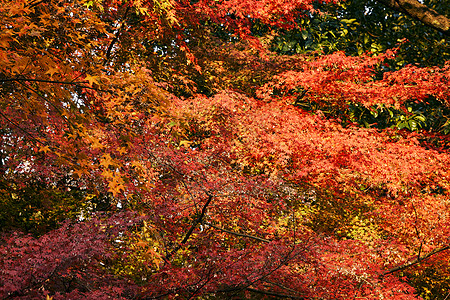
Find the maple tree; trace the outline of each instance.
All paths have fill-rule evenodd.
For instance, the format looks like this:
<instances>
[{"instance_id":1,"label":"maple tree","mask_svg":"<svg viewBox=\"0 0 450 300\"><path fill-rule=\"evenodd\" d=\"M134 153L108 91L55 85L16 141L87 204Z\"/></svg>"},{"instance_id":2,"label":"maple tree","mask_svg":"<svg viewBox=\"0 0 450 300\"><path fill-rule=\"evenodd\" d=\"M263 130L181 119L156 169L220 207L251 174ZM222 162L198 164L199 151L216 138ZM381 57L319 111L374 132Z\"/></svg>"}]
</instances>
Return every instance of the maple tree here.
<instances>
[{"instance_id":1,"label":"maple tree","mask_svg":"<svg viewBox=\"0 0 450 300\"><path fill-rule=\"evenodd\" d=\"M397 64L401 44L368 52L343 53L338 46L329 48L329 53L301 51L289 55L273 51L285 32L294 32L314 16L328 17L318 8L342 4L332 1L295 0L234 1L108 0L0 0L0 134L0 224L3 230L0 245L0 298L5 299L73 299L246 298L339 299L358 298L408 299L445 297L450 283L449 248L450 224L450 165L447 111L450 104L450 62L433 65ZM427 24L448 35L447 18L421 5L412 12L409 5L418 1L378 1L417 18L421 9L428 16ZM424 125L432 113L439 130ZM434 108L419 115L415 110L430 104ZM369 120L361 114L371 114L375 119Z\"/></svg>"}]
</instances>

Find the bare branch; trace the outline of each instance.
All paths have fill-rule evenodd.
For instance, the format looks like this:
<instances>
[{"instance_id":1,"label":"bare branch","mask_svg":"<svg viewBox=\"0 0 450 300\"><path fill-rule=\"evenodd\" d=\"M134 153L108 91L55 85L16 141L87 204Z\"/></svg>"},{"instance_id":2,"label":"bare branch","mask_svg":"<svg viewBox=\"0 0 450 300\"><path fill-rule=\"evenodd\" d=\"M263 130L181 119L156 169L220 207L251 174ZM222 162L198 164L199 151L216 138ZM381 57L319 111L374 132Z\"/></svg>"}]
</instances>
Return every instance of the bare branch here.
<instances>
[{"instance_id":1,"label":"bare branch","mask_svg":"<svg viewBox=\"0 0 450 300\"><path fill-rule=\"evenodd\" d=\"M450 37L450 18L441 14L416 0L376 0L379 2L396 11L407 14L407 15L440 32Z\"/></svg>"},{"instance_id":2,"label":"bare branch","mask_svg":"<svg viewBox=\"0 0 450 300\"><path fill-rule=\"evenodd\" d=\"M278 297L279 298L283 298L300 299L304 299L306 298L290 295L282 294L274 292L269 291L265 291L252 288L249 287L245 289L249 290L248 291L261 294Z\"/></svg>"},{"instance_id":3,"label":"bare branch","mask_svg":"<svg viewBox=\"0 0 450 300\"><path fill-rule=\"evenodd\" d=\"M60 81L50 80L40 79L20 78L8 78L6 79L0 79L0 83L9 82L33 82L46 83L50 83L66 85L73 85L82 88L89 89L102 92L113 93L112 91L104 90L87 86L86 85L82 85L80 84L85 84L89 82L84 81L80 82L70 81Z\"/></svg>"},{"instance_id":4,"label":"bare branch","mask_svg":"<svg viewBox=\"0 0 450 300\"><path fill-rule=\"evenodd\" d=\"M434 255L444 251L450 249L450 246L444 246L446 247L439 248L421 257L418 257L413 260L406 263L402 265L389 269L382 274L382 276L388 275L398 271L403 270L421 262L429 258Z\"/></svg>"},{"instance_id":5,"label":"bare branch","mask_svg":"<svg viewBox=\"0 0 450 300\"><path fill-rule=\"evenodd\" d=\"M49 80L39 79L21 78L9 78L5 79L0 79L0 82L21 82L25 81L34 82L51 83L60 84L73 85L77 85L86 83L87 82L82 82L64 81L59 81Z\"/></svg>"},{"instance_id":6,"label":"bare branch","mask_svg":"<svg viewBox=\"0 0 450 300\"><path fill-rule=\"evenodd\" d=\"M106 58L103 65L106 65L109 60L111 56L111 52L114 45L118 40L120 36L123 26L127 17L128 13L130 9L130 5L128 5L122 18L122 21L117 30L116 33L109 46L106 53Z\"/></svg>"},{"instance_id":7,"label":"bare branch","mask_svg":"<svg viewBox=\"0 0 450 300\"><path fill-rule=\"evenodd\" d=\"M10 119L0 111L0 116L1 116L6 119L6 120L17 128L21 131L27 136L31 138L36 144L40 144L45 146L49 144L43 142L39 140L30 133L15 122L14 121Z\"/></svg>"},{"instance_id":8,"label":"bare branch","mask_svg":"<svg viewBox=\"0 0 450 300\"><path fill-rule=\"evenodd\" d=\"M212 224L208 222L205 222L206 225L211 226L211 227L224 232L237 236L249 238L264 242L268 243L271 241L266 239L250 235L234 232L217 226Z\"/></svg>"},{"instance_id":9,"label":"bare branch","mask_svg":"<svg viewBox=\"0 0 450 300\"><path fill-rule=\"evenodd\" d=\"M201 212L198 216L194 221L183 239L180 244L177 245L165 258L165 260L169 260L171 256L173 256L182 246L182 245L186 243L192 234L197 225L200 224L206 212L207 208L211 201L212 201L213 197L212 195L208 195L208 199L204 205Z\"/></svg>"},{"instance_id":10,"label":"bare branch","mask_svg":"<svg viewBox=\"0 0 450 300\"><path fill-rule=\"evenodd\" d=\"M285 286L278 283L273 282L266 280L262 280L267 283L278 287L288 291L291 292L298 294L301 293L295 290Z\"/></svg>"}]
</instances>

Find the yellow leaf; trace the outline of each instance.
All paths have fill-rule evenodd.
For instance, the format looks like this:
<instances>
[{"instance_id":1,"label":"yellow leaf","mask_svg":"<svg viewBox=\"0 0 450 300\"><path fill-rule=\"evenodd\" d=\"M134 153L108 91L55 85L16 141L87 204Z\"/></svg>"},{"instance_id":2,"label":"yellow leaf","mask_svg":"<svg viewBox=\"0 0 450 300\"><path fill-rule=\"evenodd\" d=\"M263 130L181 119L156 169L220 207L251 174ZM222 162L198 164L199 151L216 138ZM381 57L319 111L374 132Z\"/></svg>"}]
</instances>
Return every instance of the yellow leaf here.
<instances>
[{"instance_id":1,"label":"yellow leaf","mask_svg":"<svg viewBox=\"0 0 450 300\"><path fill-rule=\"evenodd\" d=\"M88 81L90 86L92 87L94 83L97 84L98 84L98 80L97 82L98 76L92 76L88 74L87 74L85 78L86 81Z\"/></svg>"},{"instance_id":2,"label":"yellow leaf","mask_svg":"<svg viewBox=\"0 0 450 300\"><path fill-rule=\"evenodd\" d=\"M102 158L100 160L100 165L105 166L103 167L107 168L111 165L113 165L113 160L110 155L109 153L105 154L104 154Z\"/></svg>"},{"instance_id":3,"label":"yellow leaf","mask_svg":"<svg viewBox=\"0 0 450 300\"><path fill-rule=\"evenodd\" d=\"M106 178L114 178L114 173L109 170L105 170L102 172L102 176Z\"/></svg>"},{"instance_id":4,"label":"yellow leaf","mask_svg":"<svg viewBox=\"0 0 450 300\"><path fill-rule=\"evenodd\" d=\"M120 147L118 150L120 155L122 155L126 153L127 152L127 148L125 147Z\"/></svg>"},{"instance_id":5,"label":"yellow leaf","mask_svg":"<svg viewBox=\"0 0 450 300\"><path fill-rule=\"evenodd\" d=\"M143 7L139 7L140 14L144 15L148 15L148 8Z\"/></svg>"},{"instance_id":6,"label":"yellow leaf","mask_svg":"<svg viewBox=\"0 0 450 300\"><path fill-rule=\"evenodd\" d=\"M50 147L46 145L44 146L43 146L39 149L40 153L42 150L45 154L46 153L52 149L48 148Z\"/></svg>"},{"instance_id":7,"label":"yellow leaf","mask_svg":"<svg viewBox=\"0 0 450 300\"><path fill-rule=\"evenodd\" d=\"M180 146L191 147L189 146L193 143L192 141L184 140L182 141L180 141L179 146Z\"/></svg>"},{"instance_id":8,"label":"yellow leaf","mask_svg":"<svg viewBox=\"0 0 450 300\"><path fill-rule=\"evenodd\" d=\"M96 197L96 195L94 194L87 194L85 198L86 200L90 200Z\"/></svg>"}]
</instances>

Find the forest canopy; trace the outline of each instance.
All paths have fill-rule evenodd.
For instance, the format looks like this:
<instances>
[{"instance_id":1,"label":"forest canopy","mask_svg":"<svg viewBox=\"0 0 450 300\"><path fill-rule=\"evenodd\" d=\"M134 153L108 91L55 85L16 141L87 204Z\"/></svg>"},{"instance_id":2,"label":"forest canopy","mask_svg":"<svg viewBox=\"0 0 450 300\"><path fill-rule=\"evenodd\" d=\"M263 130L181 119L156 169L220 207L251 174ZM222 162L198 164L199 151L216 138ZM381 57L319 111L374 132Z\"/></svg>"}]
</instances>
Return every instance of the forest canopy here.
<instances>
[{"instance_id":1,"label":"forest canopy","mask_svg":"<svg viewBox=\"0 0 450 300\"><path fill-rule=\"evenodd\" d=\"M0 0L0 299L446 299L450 297L450 49L449 45L450 7L448 0L369 0L365 1L261 0Z\"/></svg>"}]
</instances>

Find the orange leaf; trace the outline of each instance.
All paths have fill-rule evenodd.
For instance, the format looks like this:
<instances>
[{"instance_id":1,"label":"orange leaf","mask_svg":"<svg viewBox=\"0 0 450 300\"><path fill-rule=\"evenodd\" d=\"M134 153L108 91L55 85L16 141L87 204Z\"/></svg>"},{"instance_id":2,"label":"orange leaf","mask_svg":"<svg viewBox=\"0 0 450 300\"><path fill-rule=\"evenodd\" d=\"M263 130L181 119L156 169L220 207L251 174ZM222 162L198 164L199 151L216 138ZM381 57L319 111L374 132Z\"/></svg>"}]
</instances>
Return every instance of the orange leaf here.
<instances>
[{"instance_id":1,"label":"orange leaf","mask_svg":"<svg viewBox=\"0 0 450 300\"><path fill-rule=\"evenodd\" d=\"M85 80L89 82L89 86L91 86L92 87L94 83L97 84L98 84L98 80L97 82L98 76L92 76L88 74L87 76L86 74Z\"/></svg>"}]
</instances>

